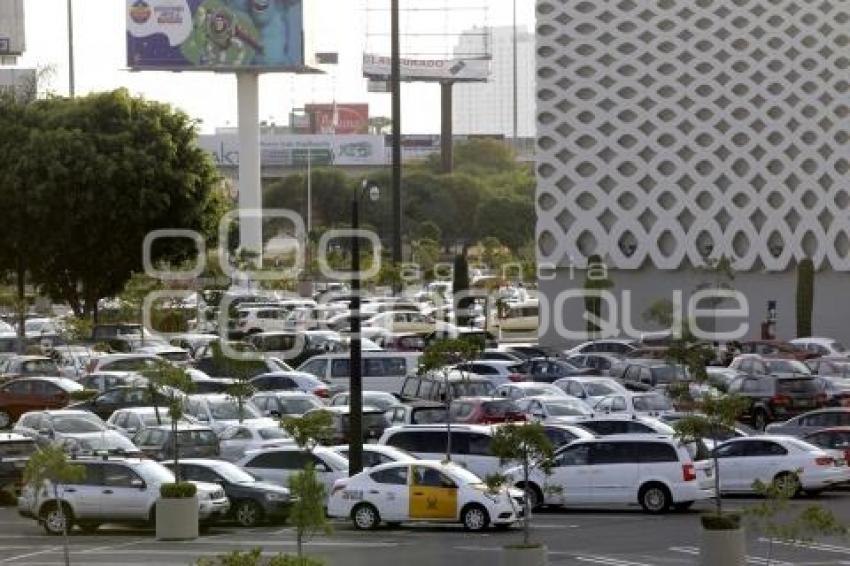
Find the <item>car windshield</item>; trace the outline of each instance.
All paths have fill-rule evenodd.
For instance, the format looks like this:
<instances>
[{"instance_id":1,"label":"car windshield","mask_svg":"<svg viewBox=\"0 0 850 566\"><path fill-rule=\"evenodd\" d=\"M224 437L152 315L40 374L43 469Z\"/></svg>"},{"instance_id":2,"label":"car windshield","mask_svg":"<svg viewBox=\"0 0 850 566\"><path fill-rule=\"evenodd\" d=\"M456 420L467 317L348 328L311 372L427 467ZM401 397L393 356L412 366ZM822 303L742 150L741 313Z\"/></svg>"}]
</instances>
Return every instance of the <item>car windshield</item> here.
<instances>
[{"instance_id":1,"label":"car windshield","mask_svg":"<svg viewBox=\"0 0 850 566\"><path fill-rule=\"evenodd\" d=\"M140 416L144 425L147 426L155 426L161 424L171 424L171 419L166 408L162 408L159 413L159 421L157 418L156 413L147 413Z\"/></svg>"},{"instance_id":2,"label":"car windshield","mask_svg":"<svg viewBox=\"0 0 850 566\"><path fill-rule=\"evenodd\" d=\"M832 349L837 352L846 352L847 350L843 343L837 341L833 341L835 342L832 342Z\"/></svg>"},{"instance_id":3,"label":"car windshield","mask_svg":"<svg viewBox=\"0 0 850 566\"><path fill-rule=\"evenodd\" d=\"M296 371L292 367L278 358L274 357L268 357L266 359L269 365L273 367L273 371L290 372Z\"/></svg>"},{"instance_id":4,"label":"car windshield","mask_svg":"<svg viewBox=\"0 0 850 566\"><path fill-rule=\"evenodd\" d=\"M482 480L475 474L457 465L452 465L450 469L451 470L450 475L459 483L469 485L481 484Z\"/></svg>"},{"instance_id":5,"label":"car windshield","mask_svg":"<svg viewBox=\"0 0 850 566\"><path fill-rule=\"evenodd\" d=\"M583 385L588 396L606 396L616 392L618 390L609 383L602 382L587 382Z\"/></svg>"},{"instance_id":6,"label":"car windshield","mask_svg":"<svg viewBox=\"0 0 850 566\"><path fill-rule=\"evenodd\" d=\"M686 379L686 376L682 369L674 366L659 366L650 368L656 382L661 384L670 383L677 380Z\"/></svg>"},{"instance_id":7,"label":"car windshield","mask_svg":"<svg viewBox=\"0 0 850 566\"><path fill-rule=\"evenodd\" d=\"M258 429L258 434L262 439L266 440L281 439L285 439L289 438L287 434L281 428L277 427L270 427L268 428Z\"/></svg>"},{"instance_id":8,"label":"car windshield","mask_svg":"<svg viewBox=\"0 0 850 566\"><path fill-rule=\"evenodd\" d=\"M583 402L575 400L564 400L562 401L547 402L546 405L549 415L554 416L576 416L592 414L592 410L588 407Z\"/></svg>"},{"instance_id":9,"label":"car windshield","mask_svg":"<svg viewBox=\"0 0 850 566\"><path fill-rule=\"evenodd\" d=\"M366 405L371 406L385 410L391 406L398 404L397 399L390 394L382 395L384 394L372 394L368 395L364 395L363 404Z\"/></svg>"},{"instance_id":10,"label":"car windshield","mask_svg":"<svg viewBox=\"0 0 850 566\"><path fill-rule=\"evenodd\" d=\"M542 386L535 386L523 388L522 391L524 396L563 396L563 392L559 389L555 392L552 388L541 385Z\"/></svg>"},{"instance_id":11,"label":"car windshield","mask_svg":"<svg viewBox=\"0 0 850 566\"><path fill-rule=\"evenodd\" d=\"M520 408L513 401L507 400L500 400L496 401L490 401L482 403L482 409L485 416L490 417L504 417L511 413L521 413Z\"/></svg>"},{"instance_id":12,"label":"car windshield","mask_svg":"<svg viewBox=\"0 0 850 566\"><path fill-rule=\"evenodd\" d=\"M210 430L183 430L178 432L178 443L182 445L218 445L218 439L214 432Z\"/></svg>"},{"instance_id":13,"label":"car windshield","mask_svg":"<svg viewBox=\"0 0 850 566\"><path fill-rule=\"evenodd\" d=\"M52 420L52 424L55 431L61 433L79 433L98 432L106 429L101 423L92 419L88 419L82 415L78 416L73 416L57 417Z\"/></svg>"},{"instance_id":14,"label":"car windshield","mask_svg":"<svg viewBox=\"0 0 850 566\"><path fill-rule=\"evenodd\" d=\"M319 406L321 406L316 402L306 398L283 398L279 400L286 415L298 415L303 414L310 410Z\"/></svg>"},{"instance_id":15,"label":"car windshield","mask_svg":"<svg viewBox=\"0 0 850 566\"><path fill-rule=\"evenodd\" d=\"M429 408L415 408L412 410L411 419L412 424L439 424L446 423L447 414L445 408L439 407L433 407Z\"/></svg>"},{"instance_id":16,"label":"car windshield","mask_svg":"<svg viewBox=\"0 0 850 566\"><path fill-rule=\"evenodd\" d=\"M809 375L811 372L807 366L801 362L796 360L771 360L766 362L767 368L769 373L799 374L804 375Z\"/></svg>"},{"instance_id":17,"label":"car windshield","mask_svg":"<svg viewBox=\"0 0 850 566\"><path fill-rule=\"evenodd\" d=\"M256 483L256 478L230 462L217 462L212 469L230 483Z\"/></svg>"},{"instance_id":18,"label":"car windshield","mask_svg":"<svg viewBox=\"0 0 850 566\"><path fill-rule=\"evenodd\" d=\"M635 411L666 411L674 409L668 398L661 395L645 395L643 396L637 396L633 397L633 406Z\"/></svg>"},{"instance_id":19,"label":"car windshield","mask_svg":"<svg viewBox=\"0 0 850 566\"><path fill-rule=\"evenodd\" d=\"M108 435L96 435L79 440L83 448L94 451L101 450L115 451L120 450L127 452L138 452L137 447L128 439L122 435L113 433Z\"/></svg>"},{"instance_id":20,"label":"car windshield","mask_svg":"<svg viewBox=\"0 0 850 566\"><path fill-rule=\"evenodd\" d=\"M240 410L239 405L235 399L228 399L227 400L211 401L209 403L210 412L215 420L236 420L240 418ZM251 403L242 403L242 418L260 418L261 416Z\"/></svg>"},{"instance_id":21,"label":"car windshield","mask_svg":"<svg viewBox=\"0 0 850 566\"><path fill-rule=\"evenodd\" d=\"M157 462L150 460L142 460L134 469L142 476L146 479L151 479L158 483L171 483L175 482L175 476L168 468Z\"/></svg>"},{"instance_id":22,"label":"car windshield","mask_svg":"<svg viewBox=\"0 0 850 566\"><path fill-rule=\"evenodd\" d=\"M0 459L5 458L14 458L27 457L36 452L36 444L30 439L18 441L6 442L0 443Z\"/></svg>"},{"instance_id":23,"label":"car windshield","mask_svg":"<svg viewBox=\"0 0 850 566\"><path fill-rule=\"evenodd\" d=\"M50 360L31 360L23 363L22 366L22 373L32 375L50 375L56 373L56 367L54 362Z\"/></svg>"},{"instance_id":24,"label":"car windshield","mask_svg":"<svg viewBox=\"0 0 850 566\"><path fill-rule=\"evenodd\" d=\"M454 398L465 397L483 397L492 396L494 387L490 381L470 381L461 383L462 382L452 383L452 393Z\"/></svg>"}]
</instances>

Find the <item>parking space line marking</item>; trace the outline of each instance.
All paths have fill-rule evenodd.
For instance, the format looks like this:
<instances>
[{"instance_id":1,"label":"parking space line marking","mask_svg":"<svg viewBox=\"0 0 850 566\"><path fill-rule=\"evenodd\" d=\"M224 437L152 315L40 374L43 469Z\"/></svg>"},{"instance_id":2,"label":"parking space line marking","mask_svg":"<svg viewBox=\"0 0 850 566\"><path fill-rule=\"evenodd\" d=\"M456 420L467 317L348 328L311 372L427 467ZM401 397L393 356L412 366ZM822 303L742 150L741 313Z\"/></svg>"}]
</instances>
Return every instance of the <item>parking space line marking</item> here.
<instances>
[{"instance_id":1,"label":"parking space line marking","mask_svg":"<svg viewBox=\"0 0 850 566\"><path fill-rule=\"evenodd\" d=\"M787 566L795 566L793 562L788 562L775 559L768 559L763 557L747 555L745 558L748 563L764 565ZM697 547L669 547L670 551L683 553L695 556L697 556L701 553Z\"/></svg>"},{"instance_id":2,"label":"parking space line marking","mask_svg":"<svg viewBox=\"0 0 850 566\"><path fill-rule=\"evenodd\" d=\"M11 557L3 559L1 563L6 563L15 561L35 556L46 554L53 552L61 551L62 547L58 546L59 547L51 547L47 549L24 554Z\"/></svg>"},{"instance_id":3,"label":"parking space line marking","mask_svg":"<svg viewBox=\"0 0 850 566\"><path fill-rule=\"evenodd\" d=\"M580 556L576 556L576 559L583 562L588 562L613 566L654 566L650 564L630 561L610 557L594 555L582 555Z\"/></svg>"},{"instance_id":4,"label":"parking space line marking","mask_svg":"<svg viewBox=\"0 0 850 566\"><path fill-rule=\"evenodd\" d=\"M814 550L818 550L824 552L828 552L844 554L850 554L850 548L841 546L814 542L794 542L774 540L773 543L786 546L790 546L803 549ZM763 538L759 538L758 541L764 543L771 543L770 539Z\"/></svg>"}]
</instances>

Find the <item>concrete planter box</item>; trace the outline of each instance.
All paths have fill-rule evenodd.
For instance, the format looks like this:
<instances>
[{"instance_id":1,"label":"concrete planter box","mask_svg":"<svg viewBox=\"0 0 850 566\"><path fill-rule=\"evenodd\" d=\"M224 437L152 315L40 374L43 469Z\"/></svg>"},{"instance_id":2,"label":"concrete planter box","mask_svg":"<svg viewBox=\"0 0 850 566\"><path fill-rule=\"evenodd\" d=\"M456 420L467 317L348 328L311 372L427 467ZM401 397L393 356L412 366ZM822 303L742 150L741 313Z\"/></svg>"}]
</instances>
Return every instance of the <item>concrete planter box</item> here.
<instances>
[{"instance_id":1,"label":"concrete planter box","mask_svg":"<svg viewBox=\"0 0 850 566\"><path fill-rule=\"evenodd\" d=\"M161 540L189 540L197 538L199 534L199 502L196 495L191 498L160 498L156 504L156 539Z\"/></svg>"},{"instance_id":2,"label":"concrete planter box","mask_svg":"<svg viewBox=\"0 0 850 566\"><path fill-rule=\"evenodd\" d=\"M502 554L502 566L547 566L548 562L547 551L547 547L543 545L530 547L503 547Z\"/></svg>"},{"instance_id":3,"label":"concrete planter box","mask_svg":"<svg viewBox=\"0 0 850 566\"><path fill-rule=\"evenodd\" d=\"M746 543L744 529L740 528L731 530L711 530L703 528L699 562L700 566L746 566Z\"/></svg>"}]
</instances>

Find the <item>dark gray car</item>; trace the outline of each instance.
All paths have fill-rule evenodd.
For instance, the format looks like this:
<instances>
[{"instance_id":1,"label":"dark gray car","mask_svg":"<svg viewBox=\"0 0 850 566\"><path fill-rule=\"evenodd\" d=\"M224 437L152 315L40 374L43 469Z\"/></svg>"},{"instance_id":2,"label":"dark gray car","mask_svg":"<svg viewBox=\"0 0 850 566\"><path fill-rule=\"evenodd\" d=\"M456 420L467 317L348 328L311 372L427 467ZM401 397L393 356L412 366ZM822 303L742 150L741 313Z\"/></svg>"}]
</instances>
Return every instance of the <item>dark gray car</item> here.
<instances>
[{"instance_id":1,"label":"dark gray car","mask_svg":"<svg viewBox=\"0 0 850 566\"><path fill-rule=\"evenodd\" d=\"M823 429L844 426L850 426L850 408L842 408L836 407L811 411L781 422L775 422L768 425L765 430L768 434L789 435L799 437Z\"/></svg>"}]
</instances>

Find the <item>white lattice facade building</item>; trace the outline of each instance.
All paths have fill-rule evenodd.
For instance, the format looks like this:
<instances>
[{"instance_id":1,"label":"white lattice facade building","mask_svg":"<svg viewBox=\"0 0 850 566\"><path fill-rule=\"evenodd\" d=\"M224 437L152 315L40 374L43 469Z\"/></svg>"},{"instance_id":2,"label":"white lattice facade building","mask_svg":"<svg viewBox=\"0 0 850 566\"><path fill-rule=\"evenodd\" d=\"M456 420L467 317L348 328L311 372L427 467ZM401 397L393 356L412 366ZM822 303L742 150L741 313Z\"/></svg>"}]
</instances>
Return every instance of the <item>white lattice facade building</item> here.
<instances>
[{"instance_id":1,"label":"white lattice facade building","mask_svg":"<svg viewBox=\"0 0 850 566\"><path fill-rule=\"evenodd\" d=\"M692 289L707 258L730 258L738 274L735 284L750 297L752 334L756 334L767 300L779 300L779 335L788 338L794 331L795 268L799 260L811 257L819 271L816 280L815 331L850 337L846 318L850 311L840 300L850 280L850 21L850 2L843 0L537 0L537 23L538 261L558 267L555 278L540 281L546 295L584 282L569 280L568 265L583 266L588 255L599 254L616 270L612 277L618 289L629 288L635 296L635 309L675 288Z\"/></svg>"}]
</instances>

